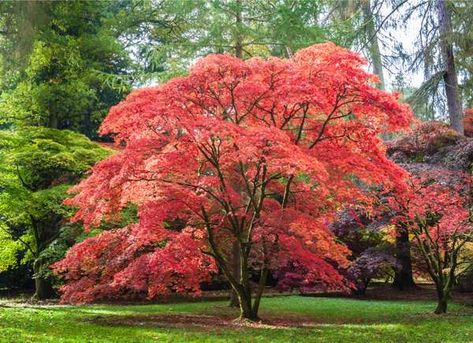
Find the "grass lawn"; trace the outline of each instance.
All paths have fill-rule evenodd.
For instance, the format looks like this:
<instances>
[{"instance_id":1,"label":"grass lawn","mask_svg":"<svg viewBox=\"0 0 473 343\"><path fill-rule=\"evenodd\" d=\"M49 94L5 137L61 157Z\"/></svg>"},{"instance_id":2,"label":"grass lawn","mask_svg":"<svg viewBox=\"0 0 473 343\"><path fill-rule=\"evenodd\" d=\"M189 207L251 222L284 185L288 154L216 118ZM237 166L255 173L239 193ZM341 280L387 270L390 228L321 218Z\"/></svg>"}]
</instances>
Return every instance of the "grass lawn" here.
<instances>
[{"instance_id":1,"label":"grass lawn","mask_svg":"<svg viewBox=\"0 0 473 343\"><path fill-rule=\"evenodd\" d=\"M242 325L234 322L237 312L227 307L225 302L218 301L189 303L148 305L28 306L4 300L0 301L0 342L121 342L298 342L453 342L457 343L473 342L473 307L451 303L449 314L442 316L431 314L436 304L431 301L384 301L286 296L263 298L260 315L268 324Z\"/></svg>"}]
</instances>

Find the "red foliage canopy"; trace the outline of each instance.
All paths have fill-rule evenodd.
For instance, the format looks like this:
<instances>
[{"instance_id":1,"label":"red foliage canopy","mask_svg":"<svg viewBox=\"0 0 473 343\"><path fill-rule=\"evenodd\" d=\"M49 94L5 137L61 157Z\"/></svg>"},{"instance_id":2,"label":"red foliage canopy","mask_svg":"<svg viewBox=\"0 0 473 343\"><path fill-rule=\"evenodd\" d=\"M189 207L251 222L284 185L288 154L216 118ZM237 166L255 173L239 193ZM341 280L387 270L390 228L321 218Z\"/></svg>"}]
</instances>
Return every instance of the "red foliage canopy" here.
<instances>
[{"instance_id":1,"label":"red foliage canopy","mask_svg":"<svg viewBox=\"0 0 473 343\"><path fill-rule=\"evenodd\" d=\"M397 215L392 218L393 223L405 225L416 237L420 241L431 240L437 244L440 250L452 248L451 241L472 231L470 220L469 203L471 188L471 176L467 173L439 168L419 172L409 178L405 192L394 194L388 198L388 205Z\"/></svg>"},{"instance_id":2,"label":"red foliage canopy","mask_svg":"<svg viewBox=\"0 0 473 343\"><path fill-rule=\"evenodd\" d=\"M137 90L112 109L101 127L101 134L114 134L116 143L125 147L94 167L90 176L74 189L76 195L67 203L79 208L74 220L82 220L87 230L105 220L110 220L131 202L138 207L138 222L124 228L108 231L74 246L63 260L53 266L57 272L64 274L67 284L62 288L64 301L89 301L100 298L118 296L130 291L146 291L150 297L171 292L199 293L199 284L219 267L236 288L248 282L246 271L275 270L289 265L298 266L287 276L306 285L316 282L332 288L342 287L344 282L338 268L347 266L348 249L336 242L327 225L342 205L370 201L359 184L392 186L400 185L404 172L385 157L385 149L377 135L407 127L412 118L408 106L398 103L398 96L372 87L377 78L362 68L365 62L359 55L327 42L300 50L291 60L278 58L241 60L228 55L211 55L198 61L187 76L174 79L160 86ZM231 271L231 248L236 241L239 248L243 274L239 280ZM295 277L296 269L303 270L303 275Z\"/></svg>"}]
</instances>

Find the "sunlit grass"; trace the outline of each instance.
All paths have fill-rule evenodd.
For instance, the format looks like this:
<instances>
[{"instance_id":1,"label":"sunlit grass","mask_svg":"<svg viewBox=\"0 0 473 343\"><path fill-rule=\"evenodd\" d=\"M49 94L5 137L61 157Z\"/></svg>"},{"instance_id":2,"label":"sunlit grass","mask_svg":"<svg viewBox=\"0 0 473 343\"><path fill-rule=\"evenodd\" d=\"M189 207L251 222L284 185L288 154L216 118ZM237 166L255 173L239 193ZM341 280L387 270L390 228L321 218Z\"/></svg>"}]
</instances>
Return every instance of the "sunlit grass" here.
<instances>
[{"instance_id":1,"label":"sunlit grass","mask_svg":"<svg viewBox=\"0 0 473 343\"><path fill-rule=\"evenodd\" d=\"M140 305L102 305L74 306L10 307L7 301L1 302L0 313L0 342L204 342L420 342L473 342L473 308L457 304L452 304L448 315L438 317L432 313L434 302L426 301L367 301L338 298L316 298L292 296L264 298L260 316L268 321L269 325L254 327L224 327L184 324L176 327L175 323L158 320L167 316L214 316L228 321L237 316L237 312L227 306L225 302L205 302L170 304ZM283 321L283 325L273 324L279 321Z\"/></svg>"}]
</instances>

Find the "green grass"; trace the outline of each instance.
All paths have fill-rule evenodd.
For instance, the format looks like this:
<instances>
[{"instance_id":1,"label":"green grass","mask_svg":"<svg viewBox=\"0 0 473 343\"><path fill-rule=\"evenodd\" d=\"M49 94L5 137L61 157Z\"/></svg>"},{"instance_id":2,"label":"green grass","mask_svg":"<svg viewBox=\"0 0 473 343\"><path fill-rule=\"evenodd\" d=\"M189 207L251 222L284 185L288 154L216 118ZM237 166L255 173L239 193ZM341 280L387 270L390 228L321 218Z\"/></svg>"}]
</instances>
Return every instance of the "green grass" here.
<instances>
[{"instance_id":1,"label":"green grass","mask_svg":"<svg viewBox=\"0 0 473 343\"><path fill-rule=\"evenodd\" d=\"M473 342L473 308L458 304L451 304L447 315L439 316L432 314L435 303L428 301L372 301L335 298L317 298L291 296L263 298L260 316L275 325L259 327L218 327L214 325L175 327L174 318L169 324L159 319L168 316L184 315L217 316L217 321L224 317L227 321L237 316L237 312L227 307L225 302L206 302L146 305L115 305L20 307L6 301L0 302L0 342L133 342L327 342ZM285 327L284 324L298 325L299 327ZM283 319L287 323L279 323Z\"/></svg>"}]
</instances>

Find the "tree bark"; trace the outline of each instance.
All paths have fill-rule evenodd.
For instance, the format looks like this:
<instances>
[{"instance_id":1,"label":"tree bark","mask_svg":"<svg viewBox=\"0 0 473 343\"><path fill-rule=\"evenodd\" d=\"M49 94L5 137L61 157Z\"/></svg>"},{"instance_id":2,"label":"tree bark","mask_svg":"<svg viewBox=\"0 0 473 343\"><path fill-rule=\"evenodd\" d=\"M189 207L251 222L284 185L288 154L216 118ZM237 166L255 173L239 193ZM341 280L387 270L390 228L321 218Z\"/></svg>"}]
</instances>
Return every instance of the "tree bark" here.
<instances>
[{"instance_id":1,"label":"tree bark","mask_svg":"<svg viewBox=\"0 0 473 343\"><path fill-rule=\"evenodd\" d=\"M44 300L53 298L55 293L51 283L50 280L45 280L40 278L36 278L35 281L35 291L34 298L38 299L39 300Z\"/></svg>"},{"instance_id":2,"label":"tree bark","mask_svg":"<svg viewBox=\"0 0 473 343\"><path fill-rule=\"evenodd\" d=\"M382 56L380 50L379 44L378 37L375 25L376 21L371 9L371 0L362 0L362 8L365 26L367 38L369 39L368 46L369 53L371 61L373 65L373 73L377 75L380 81L377 85L377 87L384 90L385 89L384 72L383 74Z\"/></svg>"},{"instance_id":3,"label":"tree bark","mask_svg":"<svg viewBox=\"0 0 473 343\"><path fill-rule=\"evenodd\" d=\"M416 287L413 277L412 270L412 265L410 243L408 233L405 228L398 228L396 239L396 257L400 264L400 268L396 271L394 279L392 286L401 290L410 289Z\"/></svg>"},{"instance_id":4,"label":"tree bark","mask_svg":"<svg viewBox=\"0 0 473 343\"><path fill-rule=\"evenodd\" d=\"M446 4L446 0L438 0L437 5L439 25L440 27L440 43L445 71L444 76L445 91L447 99L447 103L451 127L459 133L463 135L464 133L463 118L462 107L460 99L457 75L454 58L453 45L451 42L451 37L452 33L450 12Z\"/></svg>"},{"instance_id":5,"label":"tree bark","mask_svg":"<svg viewBox=\"0 0 473 343\"><path fill-rule=\"evenodd\" d=\"M241 290L238 295L239 295L240 309L240 319L253 321L258 319L257 314L253 309L252 304L251 290L246 288L247 287L242 287Z\"/></svg>"},{"instance_id":6,"label":"tree bark","mask_svg":"<svg viewBox=\"0 0 473 343\"><path fill-rule=\"evenodd\" d=\"M34 298L38 300L44 300L53 298L55 292L53 288L51 280L40 278L42 277L36 277L36 274L34 279L35 283L35 291ZM33 268L34 274L35 274L39 273L40 269L40 267L36 261L33 264Z\"/></svg>"},{"instance_id":7,"label":"tree bark","mask_svg":"<svg viewBox=\"0 0 473 343\"><path fill-rule=\"evenodd\" d=\"M240 259L238 242L236 241L235 241L232 246L232 262L233 272L234 274L236 279L239 280L240 278ZM230 301L229 306L232 307L239 307L240 303L238 295L234 289L232 287L230 295Z\"/></svg>"},{"instance_id":8,"label":"tree bark","mask_svg":"<svg viewBox=\"0 0 473 343\"><path fill-rule=\"evenodd\" d=\"M235 46L235 55L236 57L241 59L243 56L243 45L241 33L242 19L242 5L241 0L236 0L237 7L236 12L236 25Z\"/></svg>"},{"instance_id":9,"label":"tree bark","mask_svg":"<svg viewBox=\"0 0 473 343\"><path fill-rule=\"evenodd\" d=\"M438 302L437 307L434 312L436 314L443 314L447 312L448 300L448 295L444 294L445 293L440 290L437 291L438 297Z\"/></svg>"},{"instance_id":10,"label":"tree bark","mask_svg":"<svg viewBox=\"0 0 473 343\"><path fill-rule=\"evenodd\" d=\"M258 287L253 304L253 311L255 315L256 316L257 316L259 309L261 299L266 283L269 271L265 266L261 271L260 279Z\"/></svg>"}]
</instances>

